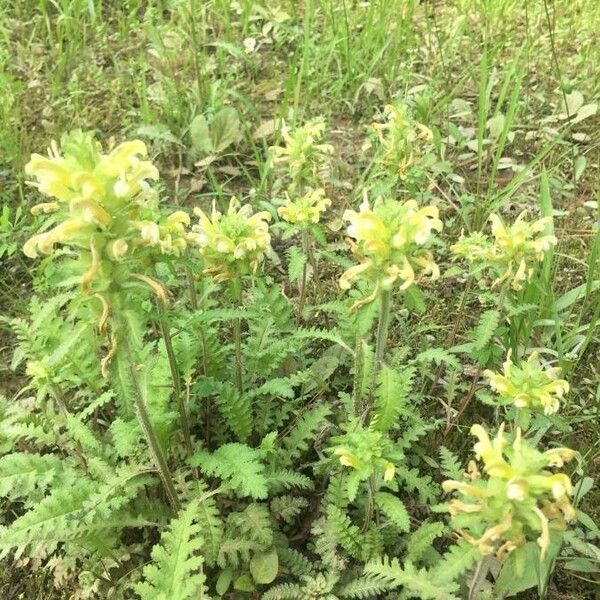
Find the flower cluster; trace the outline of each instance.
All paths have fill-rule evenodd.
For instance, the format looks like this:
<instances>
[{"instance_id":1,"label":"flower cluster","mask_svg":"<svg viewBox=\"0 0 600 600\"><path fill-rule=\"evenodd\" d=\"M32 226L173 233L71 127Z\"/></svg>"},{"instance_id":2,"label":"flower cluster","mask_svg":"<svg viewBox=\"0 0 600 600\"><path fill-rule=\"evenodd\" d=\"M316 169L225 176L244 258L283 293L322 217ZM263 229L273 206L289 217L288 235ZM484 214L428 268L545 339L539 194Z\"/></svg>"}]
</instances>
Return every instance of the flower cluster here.
<instances>
[{"instance_id":1,"label":"flower cluster","mask_svg":"<svg viewBox=\"0 0 600 600\"><path fill-rule=\"evenodd\" d=\"M510 350L503 365L503 374L493 372L489 370L484 371L484 375L488 378L490 385L499 395L505 403L511 403L518 408L525 408L531 410L541 409L547 415L558 412L561 397L569 391L568 381L557 378L561 369L557 367L545 368L540 364L538 352L533 352L528 359L517 366L511 361L511 352Z\"/></svg>"},{"instance_id":2,"label":"flower cluster","mask_svg":"<svg viewBox=\"0 0 600 600\"><path fill-rule=\"evenodd\" d=\"M504 282L509 282L513 289L518 290L522 288L524 282L530 279L534 271L534 264L543 260L545 252L558 242L554 235L544 233L551 223L551 219L547 217L531 222L525 220L525 212L521 212L513 224L508 226L503 223L499 216L494 214L490 217L493 240L479 232L468 236L464 236L450 249L458 256L463 257L471 262L485 267L488 266L498 275L492 285L495 286Z\"/></svg>"},{"instance_id":3,"label":"flower cluster","mask_svg":"<svg viewBox=\"0 0 600 600\"><path fill-rule=\"evenodd\" d=\"M271 147L272 159L273 164L282 164L286 166L293 186L300 186L308 181L320 181L322 173L327 170L329 160L334 151L333 145L323 143L322 139L325 132L325 124L322 120L316 119L308 122L303 126L290 130L284 127L282 134L285 145Z\"/></svg>"},{"instance_id":4,"label":"flower cluster","mask_svg":"<svg viewBox=\"0 0 600 600\"><path fill-rule=\"evenodd\" d=\"M103 334L109 330L109 315L118 295L124 288L141 281L166 305L167 299L166 291L160 282L144 273L160 254L180 255L187 245L185 227L190 222L187 213L177 211L164 219L158 208L158 196L148 181L158 179L158 170L146 157L147 151L144 143L138 140L121 143L106 154L92 133L78 130L64 136L61 141L61 151L53 141L46 157L34 153L24 171L36 180L30 183L53 201L33 206L32 213L50 215L47 220L53 227L30 238L22 249L28 257L35 258L42 254L53 254L58 245L69 247L69 258L62 272L81 284L81 292L98 300L100 312L97 329ZM110 350L102 361L102 372L106 377L108 365L117 348L117 332L113 326L110 336Z\"/></svg>"},{"instance_id":5,"label":"flower cluster","mask_svg":"<svg viewBox=\"0 0 600 600\"><path fill-rule=\"evenodd\" d=\"M334 447L332 449L333 454L337 456L341 465L354 469L354 475L360 480L366 480L373 474L381 474L385 482L391 481L396 473L395 462L401 459L388 437L381 432L371 428L366 428L355 425L353 429L343 435L333 438Z\"/></svg>"},{"instance_id":6,"label":"flower cluster","mask_svg":"<svg viewBox=\"0 0 600 600\"><path fill-rule=\"evenodd\" d=\"M102 261L121 261L138 247L152 246L164 253L180 254L186 245L184 227L190 218L180 210L163 221L157 210L157 195L147 181L158 179L158 171L151 162L142 159L147 153L144 143L137 140L122 143L107 154L102 154L100 145L89 132L76 131L62 138L62 155L53 141L47 157L34 153L25 168L26 173L36 179L32 184L41 192L55 199L32 207L32 214L52 214L49 220L56 224L52 229L33 236L25 243L23 250L28 257L35 258L40 254L51 254L58 244L71 246L88 257L81 261L95 265L93 276L100 277Z\"/></svg>"},{"instance_id":7,"label":"flower cluster","mask_svg":"<svg viewBox=\"0 0 600 600\"><path fill-rule=\"evenodd\" d=\"M397 105L386 105L384 112L384 122L372 124L372 129L376 134L383 151L382 162L383 166L390 171L401 180L406 179L410 168L417 163L424 150L422 146L432 141L433 135L429 129L412 118L406 105L401 104Z\"/></svg>"},{"instance_id":8,"label":"flower cluster","mask_svg":"<svg viewBox=\"0 0 600 600\"><path fill-rule=\"evenodd\" d=\"M218 211L214 205L210 217L197 207L193 210L199 220L197 224L192 226L192 231L188 236L189 242L198 246L205 263L204 273L211 276L216 282L232 280L255 271L270 247L269 221L271 220L271 213L264 211L253 214L251 205L242 206L234 196L225 215Z\"/></svg>"},{"instance_id":9,"label":"flower cluster","mask_svg":"<svg viewBox=\"0 0 600 600\"><path fill-rule=\"evenodd\" d=\"M353 254L360 262L346 271L340 279L340 288L349 289L356 278L366 278L375 283L374 293L358 305L374 300L381 290L389 290L397 281L401 282L400 289L404 290L414 283L417 271L434 279L439 276L439 269L431 253L424 246L433 239L433 231L442 231L442 225L437 208L431 205L422 208L413 200L402 202L377 198L372 209L367 201L362 204L359 211L347 210L343 218L351 223L346 231L353 240L349 240Z\"/></svg>"},{"instance_id":10,"label":"flower cluster","mask_svg":"<svg viewBox=\"0 0 600 600\"><path fill-rule=\"evenodd\" d=\"M289 197L285 205L278 208L278 213L284 220L301 228L306 229L312 224L318 224L322 213L324 213L331 204L331 200L327 198L325 192L321 187L315 190L311 190L292 201Z\"/></svg>"},{"instance_id":11,"label":"flower cluster","mask_svg":"<svg viewBox=\"0 0 600 600\"><path fill-rule=\"evenodd\" d=\"M535 534L543 556L550 544L550 528L562 530L575 515L575 511L568 498L574 493L570 479L565 473L554 473L548 469L554 467L560 468L575 456L575 452L567 448L555 448L542 453L522 439L521 432L518 428L512 445L507 445L503 423L493 441L481 425L473 425L470 432L480 440L474 446L475 457L483 462L484 476L480 473L475 462L471 461L465 481L448 480L443 483L444 492L459 492L464 499L455 498L448 503L454 528L468 541L477 547L485 555L495 552L500 558L524 543Z\"/></svg>"}]
</instances>

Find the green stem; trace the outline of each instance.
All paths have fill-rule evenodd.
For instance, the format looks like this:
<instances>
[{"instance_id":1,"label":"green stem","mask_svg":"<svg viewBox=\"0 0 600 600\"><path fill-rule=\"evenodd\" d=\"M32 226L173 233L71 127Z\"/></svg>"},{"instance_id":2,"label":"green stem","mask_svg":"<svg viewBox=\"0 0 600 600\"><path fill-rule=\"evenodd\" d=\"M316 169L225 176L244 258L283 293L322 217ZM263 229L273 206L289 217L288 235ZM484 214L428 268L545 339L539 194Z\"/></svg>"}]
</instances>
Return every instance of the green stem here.
<instances>
[{"instance_id":1,"label":"green stem","mask_svg":"<svg viewBox=\"0 0 600 600\"><path fill-rule=\"evenodd\" d=\"M236 318L233 323L233 328L235 351L235 381L237 389L240 394L243 393L243 364L241 342L241 318ZM241 281L238 279L234 279L231 284L232 294L236 307L241 307L242 301L242 294Z\"/></svg>"},{"instance_id":2,"label":"green stem","mask_svg":"<svg viewBox=\"0 0 600 600\"><path fill-rule=\"evenodd\" d=\"M187 281L190 294L190 301L192 309L195 313L200 307L196 290L194 276L189 266L186 270ZM202 373L206 378L208 375L208 362L207 364L208 350L206 336L203 328L200 328L199 335L202 348L201 352L202 354ZM205 401L204 411L205 411L205 441L207 448L210 443L211 404L211 398L207 397ZM186 403L189 407L189 384L186 387Z\"/></svg>"},{"instance_id":3,"label":"green stem","mask_svg":"<svg viewBox=\"0 0 600 600\"><path fill-rule=\"evenodd\" d=\"M190 296L190 301L193 311L198 310L198 299L195 284L194 275L192 271L189 267L186 267L186 276L188 288Z\"/></svg>"},{"instance_id":4,"label":"green stem","mask_svg":"<svg viewBox=\"0 0 600 600\"><path fill-rule=\"evenodd\" d=\"M298 310L298 320L302 320L304 307L306 298L307 278L308 274L309 252L309 239L307 230L302 230L302 247L306 259L303 266L302 277L300 284Z\"/></svg>"},{"instance_id":5,"label":"green stem","mask_svg":"<svg viewBox=\"0 0 600 600\"><path fill-rule=\"evenodd\" d=\"M190 431L190 424L188 410L182 392L181 380L172 341L169 322L166 312L163 306L159 306L160 316L160 327L166 350L173 384L173 390L177 403L181 426L187 451L191 456L193 448Z\"/></svg>"},{"instance_id":6,"label":"green stem","mask_svg":"<svg viewBox=\"0 0 600 600\"><path fill-rule=\"evenodd\" d=\"M376 337L375 361L373 367L371 394L371 401L366 409L365 420L369 416L371 409L372 397L377 384L379 373L383 364L383 360L386 346L391 315L391 290L386 290L382 292L380 300L380 306Z\"/></svg>"},{"instance_id":7,"label":"green stem","mask_svg":"<svg viewBox=\"0 0 600 600\"><path fill-rule=\"evenodd\" d=\"M124 334L119 341L121 348L118 352L121 356L121 359L129 364L131 383L131 388L138 421L146 439L151 456L159 475L166 493L168 500L174 511L179 511L180 505L170 472L165 457L164 453L155 430L150 419L144 399L142 394L133 356L127 340L127 333ZM122 386L125 389L130 388L126 381ZM120 370L117 366L118 372L118 376L122 376ZM118 326L114 331L119 331Z\"/></svg>"}]
</instances>

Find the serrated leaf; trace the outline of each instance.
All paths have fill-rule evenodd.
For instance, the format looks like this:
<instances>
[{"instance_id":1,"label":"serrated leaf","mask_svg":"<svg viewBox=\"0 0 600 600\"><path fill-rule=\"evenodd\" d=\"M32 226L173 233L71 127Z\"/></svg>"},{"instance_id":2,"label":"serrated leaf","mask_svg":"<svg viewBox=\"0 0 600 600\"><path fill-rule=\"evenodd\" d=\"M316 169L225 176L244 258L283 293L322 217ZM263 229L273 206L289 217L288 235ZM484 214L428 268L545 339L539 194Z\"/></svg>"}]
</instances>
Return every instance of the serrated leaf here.
<instances>
[{"instance_id":1,"label":"serrated leaf","mask_svg":"<svg viewBox=\"0 0 600 600\"><path fill-rule=\"evenodd\" d=\"M407 510L403 502L395 496L386 492L377 492L375 495L375 501L377 505L388 519L401 531L406 532L410 530L410 518Z\"/></svg>"},{"instance_id":2,"label":"serrated leaf","mask_svg":"<svg viewBox=\"0 0 600 600\"><path fill-rule=\"evenodd\" d=\"M295 282L299 281L303 274L304 266L307 261L307 257L298 246L292 246L287 250L288 260L288 277L291 282Z\"/></svg>"}]
</instances>

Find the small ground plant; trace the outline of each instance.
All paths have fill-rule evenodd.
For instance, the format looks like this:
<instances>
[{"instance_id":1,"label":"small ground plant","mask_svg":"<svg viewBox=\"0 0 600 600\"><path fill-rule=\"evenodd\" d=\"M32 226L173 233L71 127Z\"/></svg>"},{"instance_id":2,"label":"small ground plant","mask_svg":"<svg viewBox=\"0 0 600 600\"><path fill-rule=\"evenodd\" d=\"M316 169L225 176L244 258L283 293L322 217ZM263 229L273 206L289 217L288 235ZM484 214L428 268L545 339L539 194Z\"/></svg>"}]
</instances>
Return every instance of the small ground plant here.
<instances>
[{"instance_id":1,"label":"small ground plant","mask_svg":"<svg viewBox=\"0 0 600 600\"><path fill-rule=\"evenodd\" d=\"M600 579L599 442L600 254L598 81L600 12L589 0L491 1L199 0L0 0L0 374L0 599L63 600L315 600L378 599L467 600L583 600L595 596Z\"/></svg>"}]
</instances>

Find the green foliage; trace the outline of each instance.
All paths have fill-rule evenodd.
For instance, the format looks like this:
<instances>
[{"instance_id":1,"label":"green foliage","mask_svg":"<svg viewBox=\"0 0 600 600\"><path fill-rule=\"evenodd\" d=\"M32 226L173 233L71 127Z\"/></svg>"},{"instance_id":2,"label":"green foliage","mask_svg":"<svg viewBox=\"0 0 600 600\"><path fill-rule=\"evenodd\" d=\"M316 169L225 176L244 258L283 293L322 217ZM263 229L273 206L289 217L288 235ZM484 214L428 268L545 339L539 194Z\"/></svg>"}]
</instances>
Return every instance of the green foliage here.
<instances>
[{"instance_id":1,"label":"green foliage","mask_svg":"<svg viewBox=\"0 0 600 600\"><path fill-rule=\"evenodd\" d=\"M412 367L408 367L399 372L395 371L391 368L384 365L379 374L379 384L377 388L373 415L374 427L381 431L387 431L391 428L398 425L399 418L407 409L413 380L416 374L416 370Z\"/></svg>"},{"instance_id":2,"label":"green foliage","mask_svg":"<svg viewBox=\"0 0 600 600\"><path fill-rule=\"evenodd\" d=\"M450 581L446 581L443 576L437 577L425 569L417 569L410 561L401 566L397 559L382 558L368 563L365 567L365 576L386 587L386 590L394 590L401 588L401 598L418 598L422 600L459 600L455 593L459 587Z\"/></svg>"},{"instance_id":3,"label":"green foliage","mask_svg":"<svg viewBox=\"0 0 600 600\"><path fill-rule=\"evenodd\" d=\"M377 492L374 498L375 502L382 512L394 525L400 532L407 532L410 528L410 523L408 511L400 499L386 492Z\"/></svg>"},{"instance_id":4,"label":"green foliage","mask_svg":"<svg viewBox=\"0 0 600 600\"><path fill-rule=\"evenodd\" d=\"M204 542L202 535L202 526L197 520L198 502L193 501L169 523L168 530L163 533L159 544L155 545L151 552L152 563L144 567L143 574L143 581L135 585L135 590L142 600L188 600L205 598L204 589L205 576L202 572L203 557L199 554Z\"/></svg>"},{"instance_id":5,"label":"green foliage","mask_svg":"<svg viewBox=\"0 0 600 600\"><path fill-rule=\"evenodd\" d=\"M264 466L261 461L261 452L239 443L222 444L214 453L199 452L190 458L190 463L194 466L200 467L205 474L220 478L227 489L233 490L243 497L247 496L257 499L267 498L267 479L264 473Z\"/></svg>"}]
</instances>

